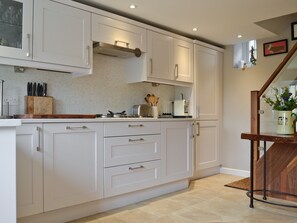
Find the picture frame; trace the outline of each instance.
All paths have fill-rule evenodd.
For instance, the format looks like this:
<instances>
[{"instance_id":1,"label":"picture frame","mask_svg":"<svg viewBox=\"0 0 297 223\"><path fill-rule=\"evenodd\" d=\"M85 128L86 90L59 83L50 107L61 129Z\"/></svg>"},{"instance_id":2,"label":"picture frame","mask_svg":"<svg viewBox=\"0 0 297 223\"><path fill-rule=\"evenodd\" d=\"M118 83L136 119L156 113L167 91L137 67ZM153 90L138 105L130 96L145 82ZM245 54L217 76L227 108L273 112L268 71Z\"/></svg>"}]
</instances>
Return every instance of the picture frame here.
<instances>
[{"instance_id":1,"label":"picture frame","mask_svg":"<svg viewBox=\"0 0 297 223\"><path fill-rule=\"evenodd\" d=\"M293 22L292 24L291 22L291 34L292 40L297 40L297 22Z\"/></svg>"},{"instance_id":2,"label":"picture frame","mask_svg":"<svg viewBox=\"0 0 297 223\"><path fill-rule=\"evenodd\" d=\"M278 41L268 42L263 44L263 48L264 56L270 56L280 54L287 53L288 51L288 43L287 39L283 39Z\"/></svg>"}]
</instances>

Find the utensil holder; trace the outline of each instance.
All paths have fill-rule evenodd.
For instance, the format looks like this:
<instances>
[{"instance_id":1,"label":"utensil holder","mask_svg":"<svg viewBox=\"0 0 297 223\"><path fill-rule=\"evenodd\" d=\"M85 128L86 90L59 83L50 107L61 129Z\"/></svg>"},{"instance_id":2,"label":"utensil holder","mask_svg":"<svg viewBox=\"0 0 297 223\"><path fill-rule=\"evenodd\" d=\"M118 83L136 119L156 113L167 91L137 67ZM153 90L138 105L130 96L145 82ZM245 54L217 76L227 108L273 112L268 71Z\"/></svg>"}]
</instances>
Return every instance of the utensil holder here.
<instances>
[{"instance_id":1,"label":"utensil holder","mask_svg":"<svg viewBox=\"0 0 297 223\"><path fill-rule=\"evenodd\" d=\"M152 106L151 108L152 110L152 114L153 118L158 118L158 107L156 106Z\"/></svg>"}]
</instances>

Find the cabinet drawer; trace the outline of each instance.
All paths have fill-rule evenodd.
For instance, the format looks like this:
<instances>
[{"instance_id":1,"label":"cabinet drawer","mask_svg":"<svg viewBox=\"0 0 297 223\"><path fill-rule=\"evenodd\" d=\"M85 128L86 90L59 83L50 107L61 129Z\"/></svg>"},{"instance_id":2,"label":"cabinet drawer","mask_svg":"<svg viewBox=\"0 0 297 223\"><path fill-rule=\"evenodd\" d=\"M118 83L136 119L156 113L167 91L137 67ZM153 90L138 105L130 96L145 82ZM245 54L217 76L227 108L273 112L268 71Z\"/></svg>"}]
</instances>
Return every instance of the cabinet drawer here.
<instances>
[{"instance_id":1,"label":"cabinet drawer","mask_svg":"<svg viewBox=\"0 0 297 223\"><path fill-rule=\"evenodd\" d=\"M155 161L134 164L115 167L105 168L104 171L104 198L109 197L142 189L150 187L156 185L160 182L161 170L161 164L159 160Z\"/></svg>"},{"instance_id":2,"label":"cabinet drawer","mask_svg":"<svg viewBox=\"0 0 297 223\"><path fill-rule=\"evenodd\" d=\"M160 135L148 135L144 136L136 136L124 137L104 138L104 166L107 167L120 165L138 162L142 162L147 161L160 159Z\"/></svg>"},{"instance_id":3,"label":"cabinet drawer","mask_svg":"<svg viewBox=\"0 0 297 223\"><path fill-rule=\"evenodd\" d=\"M105 137L112 136L123 136L134 135L153 134L159 134L160 132L160 122L123 122L119 123L105 123L104 128L104 135Z\"/></svg>"}]
</instances>

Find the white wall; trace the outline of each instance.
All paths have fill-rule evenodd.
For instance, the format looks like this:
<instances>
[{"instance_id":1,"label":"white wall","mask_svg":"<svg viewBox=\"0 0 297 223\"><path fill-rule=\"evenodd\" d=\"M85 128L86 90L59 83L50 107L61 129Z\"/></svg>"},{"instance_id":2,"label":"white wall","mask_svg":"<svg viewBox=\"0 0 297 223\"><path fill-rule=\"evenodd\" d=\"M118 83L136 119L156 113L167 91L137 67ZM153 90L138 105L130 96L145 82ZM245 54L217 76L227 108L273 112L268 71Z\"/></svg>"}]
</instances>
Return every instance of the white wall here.
<instances>
[{"instance_id":1,"label":"white wall","mask_svg":"<svg viewBox=\"0 0 297 223\"><path fill-rule=\"evenodd\" d=\"M174 100L174 87L165 85L161 85L155 88L149 83L126 84L125 79L125 75L123 71L125 67L125 59L111 57L99 55L94 55L94 74L89 76L74 78L69 74L54 72L44 71L33 69L28 69L23 73L14 73L14 67L0 65L0 79L5 80L4 87L4 98L14 97L18 99L18 106L10 105L10 114L24 114L24 98L26 91L27 82L48 82L48 94L54 97L54 113L67 113L75 114L79 113L92 114L106 114L110 109L114 112L120 112L124 110L129 114L133 105L136 104L145 103L144 98L148 93L158 95L160 98L159 110L163 109L162 105L169 100Z\"/></svg>"},{"instance_id":2,"label":"white wall","mask_svg":"<svg viewBox=\"0 0 297 223\"><path fill-rule=\"evenodd\" d=\"M284 58L286 54L282 54L265 57L263 55L263 43L283 39L288 39L289 47L290 50L296 41L291 41L290 27L282 34L271 39L257 40L258 56L257 65L254 67L244 71L232 68L232 62L233 46L228 46L225 51L224 59L223 106L223 122L222 145L222 161L223 167L245 170L249 170L249 140L241 140L240 136L242 132L250 132L250 92L253 90L259 90Z\"/></svg>"}]
</instances>

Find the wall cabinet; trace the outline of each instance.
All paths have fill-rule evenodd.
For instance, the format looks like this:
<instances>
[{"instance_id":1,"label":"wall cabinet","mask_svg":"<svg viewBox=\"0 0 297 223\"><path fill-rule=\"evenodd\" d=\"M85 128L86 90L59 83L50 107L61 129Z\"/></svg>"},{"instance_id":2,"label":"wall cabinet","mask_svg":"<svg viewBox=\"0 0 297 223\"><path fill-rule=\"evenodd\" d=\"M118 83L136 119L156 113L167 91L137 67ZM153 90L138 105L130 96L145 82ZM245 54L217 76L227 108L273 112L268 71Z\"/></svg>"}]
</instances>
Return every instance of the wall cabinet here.
<instances>
[{"instance_id":1,"label":"wall cabinet","mask_svg":"<svg viewBox=\"0 0 297 223\"><path fill-rule=\"evenodd\" d=\"M184 82L193 83L193 54L194 50L193 47L193 43L192 43L177 39L174 39L174 70L175 80Z\"/></svg>"},{"instance_id":2,"label":"wall cabinet","mask_svg":"<svg viewBox=\"0 0 297 223\"><path fill-rule=\"evenodd\" d=\"M218 166L220 165L219 140L219 122L217 121L198 121L195 123L197 130L197 135L195 139L195 146L196 150L195 157L195 172L199 172L201 170L213 167Z\"/></svg>"},{"instance_id":3,"label":"wall cabinet","mask_svg":"<svg viewBox=\"0 0 297 223\"><path fill-rule=\"evenodd\" d=\"M97 123L61 123L59 124L44 124L44 207L44 211L48 211L99 199L103 197L103 124Z\"/></svg>"},{"instance_id":4,"label":"wall cabinet","mask_svg":"<svg viewBox=\"0 0 297 223\"><path fill-rule=\"evenodd\" d=\"M32 60L32 35L33 27L32 29L33 13L33 0L18 0L16 1L13 0L9 1L1 1L0 16L0 56L4 57L21 59L26 60Z\"/></svg>"},{"instance_id":5,"label":"wall cabinet","mask_svg":"<svg viewBox=\"0 0 297 223\"><path fill-rule=\"evenodd\" d=\"M92 51L91 38L91 13L76 8L51 1L39 0L34 2L34 30L33 53L33 60L41 62L52 63L77 67L90 68L92 59L91 55Z\"/></svg>"},{"instance_id":6,"label":"wall cabinet","mask_svg":"<svg viewBox=\"0 0 297 223\"><path fill-rule=\"evenodd\" d=\"M191 40L187 41L169 35L149 30L147 32L147 53L140 58L129 59L127 62L126 73L127 73L126 78L128 83L146 82L150 82L189 87L193 84L193 59L194 45Z\"/></svg>"},{"instance_id":7,"label":"wall cabinet","mask_svg":"<svg viewBox=\"0 0 297 223\"><path fill-rule=\"evenodd\" d=\"M162 34L150 31L148 31L148 68L147 66L148 72L148 76L166 80L174 80L174 76L173 71L174 67L173 62L173 38Z\"/></svg>"},{"instance_id":8,"label":"wall cabinet","mask_svg":"<svg viewBox=\"0 0 297 223\"><path fill-rule=\"evenodd\" d=\"M25 124L16 128L16 162L17 184L17 218L31 215L41 213L43 212L43 167L42 142L41 133L42 129L40 124Z\"/></svg>"},{"instance_id":9,"label":"wall cabinet","mask_svg":"<svg viewBox=\"0 0 297 223\"><path fill-rule=\"evenodd\" d=\"M149 76L166 80L180 82L186 82L193 83L193 43L188 42L181 40L159 33L151 31L148 31L148 72Z\"/></svg>"},{"instance_id":10,"label":"wall cabinet","mask_svg":"<svg viewBox=\"0 0 297 223\"><path fill-rule=\"evenodd\" d=\"M193 173L193 145L192 122L162 122L161 126L162 146L162 181L167 182L184 179L191 177Z\"/></svg>"},{"instance_id":11,"label":"wall cabinet","mask_svg":"<svg viewBox=\"0 0 297 223\"><path fill-rule=\"evenodd\" d=\"M133 49L138 48L143 52L146 52L147 47L146 44L146 29L133 25L114 19L96 14L92 13L92 40L94 41L106 43L113 45L116 45Z\"/></svg>"}]
</instances>

